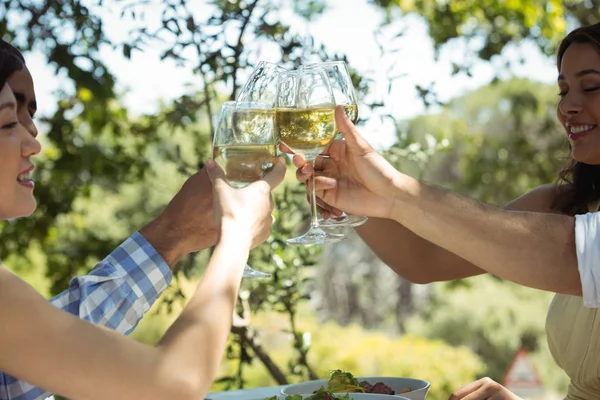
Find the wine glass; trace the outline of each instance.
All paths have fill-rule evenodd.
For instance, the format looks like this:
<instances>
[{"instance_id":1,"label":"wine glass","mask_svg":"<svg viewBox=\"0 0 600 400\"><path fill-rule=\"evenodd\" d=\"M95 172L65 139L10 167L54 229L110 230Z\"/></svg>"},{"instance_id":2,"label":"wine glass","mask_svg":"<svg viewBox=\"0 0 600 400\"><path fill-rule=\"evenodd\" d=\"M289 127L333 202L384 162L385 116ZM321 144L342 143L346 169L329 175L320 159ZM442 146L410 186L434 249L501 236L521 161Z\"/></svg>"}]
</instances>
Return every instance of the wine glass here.
<instances>
[{"instance_id":1,"label":"wine glass","mask_svg":"<svg viewBox=\"0 0 600 400\"><path fill-rule=\"evenodd\" d=\"M248 79L240 91L236 99L239 103L254 102L273 107L275 103L275 99L277 94L277 88L280 74L288 70L276 64L260 61L256 66Z\"/></svg>"},{"instance_id":2,"label":"wine glass","mask_svg":"<svg viewBox=\"0 0 600 400\"><path fill-rule=\"evenodd\" d=\"M341 105L345 111L346 115L354 125L358 122L358 112L357 99L349 72L345 62L341 61L326 62L301 66L299 70L309 70L315 68L319 68L323 70L327 73L335 100L336 105ZM342 212L341 216L330 216L327 220L319 219L320 226L332 228L343 227L354 227L359 226L367 222L368 218L361 216L352 216ZM336 136L336 139L344 139L339 131Z\"/></svg>"},{"instance_id":3,"label":"wine glass","mask_svg":"<svg viewBox=\"0 0 600 400\"><path fill-rule=\"evenodd\" d=\"M302 154L313 166L317 155L323 151L335 136L335 103L329 80L325 71L319 68L312 68L307 70L285 71L280 73L274 113L275 129L280 142L287 146L294 153ZM326 232L320 228L317 211L313 172L309 180L311 211L311 222L309 230L299 237L286 240L288 244L302 245L319 244L342 241L346 236Z\"/></svg>"},{"instance_id":4,"label":"wine glass","mask_svg":"<svg viewBox=\"0 0 600 400\"><path fill-rule=\"evenodd\" d=\"M228 184L235 188L243 188L260 179L277 163L276 139L273 127L273 110L271 106L259 103L251 102L244 103L229 101L222 104L213 141L213 156L215 163L223 169ZM242 276L249 278L266 278L271 276L270 274L254 270L247 263Z\"/></svg>"}]
</instances>

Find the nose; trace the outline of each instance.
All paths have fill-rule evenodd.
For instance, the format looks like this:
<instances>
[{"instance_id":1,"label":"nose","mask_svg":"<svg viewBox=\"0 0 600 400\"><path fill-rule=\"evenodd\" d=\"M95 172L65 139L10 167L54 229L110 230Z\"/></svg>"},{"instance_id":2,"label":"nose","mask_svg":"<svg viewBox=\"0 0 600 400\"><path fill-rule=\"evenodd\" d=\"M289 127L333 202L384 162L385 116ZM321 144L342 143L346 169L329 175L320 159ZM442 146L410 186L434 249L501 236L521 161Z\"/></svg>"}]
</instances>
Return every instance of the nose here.
<instances>
[{"instance_id":1,"label":"nose","mask_svg":"<svg viewBox=\"0 0 600 400\"><path fill-rule=\"evenodd\" d=\"M583 107L581 99L574 93L572 94L573 91L570 91L562 98L559 104L558 109L560 113L566 116L569 115L574 115L582 112Z\"/></svg>"},{"instance_id":2,"label":"nose","mask_svg":"<svg viewBox=\"0 0 600 400\"><path fill-rule=\"evenodd\" d=\"M34 137L37 137L38 133L38 131L33 119L29 113L29 111L25 109L21 110L23 111L20 110L18 117L20 124L26 129L28 133Z\"/></svg>"},{"instance_id":3,"label":"nose","mask_svg":"<svg viewBox=\"0 0 600 400\"><path fill-rule=\"evenodd\" d=\"M21 147L22 157L31 157L36 155L41 152L41 145L34 135L28 130L19 122L18 127L19 131L21 139L22 138ZM37 129L36 132L37 135Z\"/></svg>"}]
</instances>

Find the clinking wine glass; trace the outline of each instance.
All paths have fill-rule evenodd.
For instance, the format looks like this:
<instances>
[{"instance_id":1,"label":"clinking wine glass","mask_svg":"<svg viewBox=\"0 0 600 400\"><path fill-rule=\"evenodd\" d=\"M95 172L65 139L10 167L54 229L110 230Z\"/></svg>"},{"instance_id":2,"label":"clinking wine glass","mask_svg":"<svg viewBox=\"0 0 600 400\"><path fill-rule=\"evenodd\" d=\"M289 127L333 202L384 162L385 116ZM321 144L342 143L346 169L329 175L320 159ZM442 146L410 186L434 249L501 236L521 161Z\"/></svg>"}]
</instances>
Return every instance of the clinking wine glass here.
<instances>
[{"instance_id":1,"label":"clinking wine glass","mask_svg":"<svg viewBox=\"0 0 600 400\"><path fill-rule=\"evenodd\" d=\"M240 91L236 99L239 103L260 103L266 106L274 107L277 94L278 85L280 74L289 70L278 65L264 61L260 61L255 67L250 76Z\"/></svg>"},{"instance_id":2,"label":"clinking wine glass","mask_svg":"<svg viewBox=\"0 0 600 400\"><path fill-rule=\"evenodd\" d=\"M309 70L315 68L323 69L327 74L333 93L336 105L342 105L347 117L355 124L358 122L358 112L357 99L350 75L345 62L341 61L332 61L320 63L304 65L299 69L304 70ZM333 228L354 227L359 226L367 222L368 218L363 216L353 216L342 212L341 216L330 216L327 220L319 219L320 226L327 228ZM344 139L339 131L335 139Z\"/></svg>"},{"instance_id":3,"label":"clinking wine glass","mask_svg":"<svg viewBox=\"0 0 600 400\"><path fill-rule=\"evenodd\" d=\"M222 105L213 142L213 160L224 170L228 184L235 188L243 188L260 179L277 163L276 139L273 127L273 110L271 106L254 102L238 102L228 101ZM242 275L246 278L268 278L270 274L254 270L247 264Z\"/></svg>"},{"instance_id":4,"label":"clinking wine glass","mask_svg":"<svg viewBox=\"0 0 600 400\"><path fill-rule=\"evenodd\" d=\"M277 95L275 101L275 130L281 143L285 145L292 151L301 155L314 166L317 155L322 152L333 139L336 133L335 124L335 103L329 80L325 71L319 68L313 68L306 70L287 71L280 72ZM331 242L337 242L343 240L346 236L327 232L320 229L316 205L316 198L313 172L309 182L311 210L311 222L309 230L301 236L287 240L287 244L302 245L321 244Z\"/></svg>"}]
</instances>

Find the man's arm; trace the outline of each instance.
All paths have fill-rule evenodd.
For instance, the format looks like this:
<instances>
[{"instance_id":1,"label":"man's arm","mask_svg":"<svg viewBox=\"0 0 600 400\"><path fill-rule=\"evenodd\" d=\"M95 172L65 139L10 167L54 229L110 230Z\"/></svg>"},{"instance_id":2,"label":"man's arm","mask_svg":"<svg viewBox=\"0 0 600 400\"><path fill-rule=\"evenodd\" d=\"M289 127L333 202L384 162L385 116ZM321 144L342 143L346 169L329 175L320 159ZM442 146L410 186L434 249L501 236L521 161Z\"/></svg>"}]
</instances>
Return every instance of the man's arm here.
<instances>
[{"instance_id":1,"label":"man's arm","mask_svg":"<svg viewBox=\"0 0 600 400\"><path fill-rule=\"evenodd\" d=\"M87 275L74 278L71 282L69 288L50 300L53 305L82 319L98 325L105 326L124 334L129 334L136 326L158 297L168 286L172 278L171 272L168 265L150 243L139 233L135 233L103 260Z\"/></svg>"},{"instance_id":2,"label":"man's arm","mask_svg":"<svg viewBox=\"0 0 600 400\"><path fill-rule=\"evenodd\" d=\"M556 214L505 210L480 203L476 201L439 188L421 183L405 175L398 173L394 185L396 195L392 212L392 218L421 237L461 257L480 268L502 278L530 287L566 294L581 295L582 290L575 246L575 217Z\"/></svg>"},{"instance_id":3,"label":"man's arm","mask_svg":"<svg viewBox=\"0 0 600 400\"><path fill-rule=\"evenodd\" d=\"M446 281L465 278L485 273L481 268L449 251L421 237L394 220L379 218L370 218L366 224L355 229L363 240L380 259L401 276L413 282L422 284L438 281ZM551 204L556 192L556 185L544 185L533 190L507 204L504 208L508 210L543 212L550 212Z\"/></svg>"}]
</instances>

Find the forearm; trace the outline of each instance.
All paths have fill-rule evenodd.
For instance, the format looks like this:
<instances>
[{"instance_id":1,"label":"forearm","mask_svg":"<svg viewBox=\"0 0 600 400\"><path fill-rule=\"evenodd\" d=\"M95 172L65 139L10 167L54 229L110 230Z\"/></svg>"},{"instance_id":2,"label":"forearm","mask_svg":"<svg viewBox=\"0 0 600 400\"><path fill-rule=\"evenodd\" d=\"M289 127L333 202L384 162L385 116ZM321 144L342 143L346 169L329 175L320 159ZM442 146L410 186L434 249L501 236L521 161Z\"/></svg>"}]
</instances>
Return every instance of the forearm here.
<instances>
[{"instance_id":1,"label":"forearm","mask_svg":"<svg viewBox=\"0 0 600 400\"><path fill-rule=\"evenodd\" d=\"M242 273L250 248L250 240L242 236L233 235L221 239L217 245L198 288L179 318L169 329L161 341L159 347L167 361L167 365L190 377L190 381L199 382L202 387L198 388L198 394L202 395L207 393L222 358L231 326L233 313Z\"/></svg>"},{"instance_id":2,"label":"forearm","mask_svg":"<svg viewBox=\"0 0 600 400\"><path fill-rule=\"evenodd\" d=\"M574 218L555 214L509 211L495 208L441 189L420 183L406 175L400 175L395 183L397 196L392 213L394 219L418 235L461 257L480 268L500 277L523 285L559 293L581 295L581 285L575 249Z\"/></svg>"},{"instance_id":3,"label":"forearm","mask_svg":"<svg viewBox=\"0 0 600 400\"><path fill-rule=\"evenodd\" d=\"M193 233L187 232L168 218L161 215L142 228L139 232L156 250L172 270L179 261L181 257L191 252L192 247L196 251L207 249L215 245L216 241L216 235L212 226L207 222L203 225L198 226ZM194 245L190 245L189 242L194 242Z\"/></svg>"},{"instance_id":4,"label":"forearm","mask_svg":"<svg viewBox=\"0 0 600 400\"><path fill-rule=\"evenodd\" d=\"M367 223L354 229L362 239L379 258L399 275L412 282L422 284L437 281L444 281L465 278L485 272L463 259L429 241L422 238L394 220L379 218L370 218Z\"/></svg>"},{"instance_id":5,"label":"forearm","mask_svg":"<svg viewBox=\"0 0 600 400\"><path fill-rule=\"evenodd\" d=\"M163 259L143 236L137 232L125 241L107 257L99 263L95 267L89 274L74 278L71 282L69 288L55 297L50 301L54 306L92 323L113 329L123 334L129 334L160 295L168 286L172 278L170 270Z\"/></svg>"}]
</instances>

